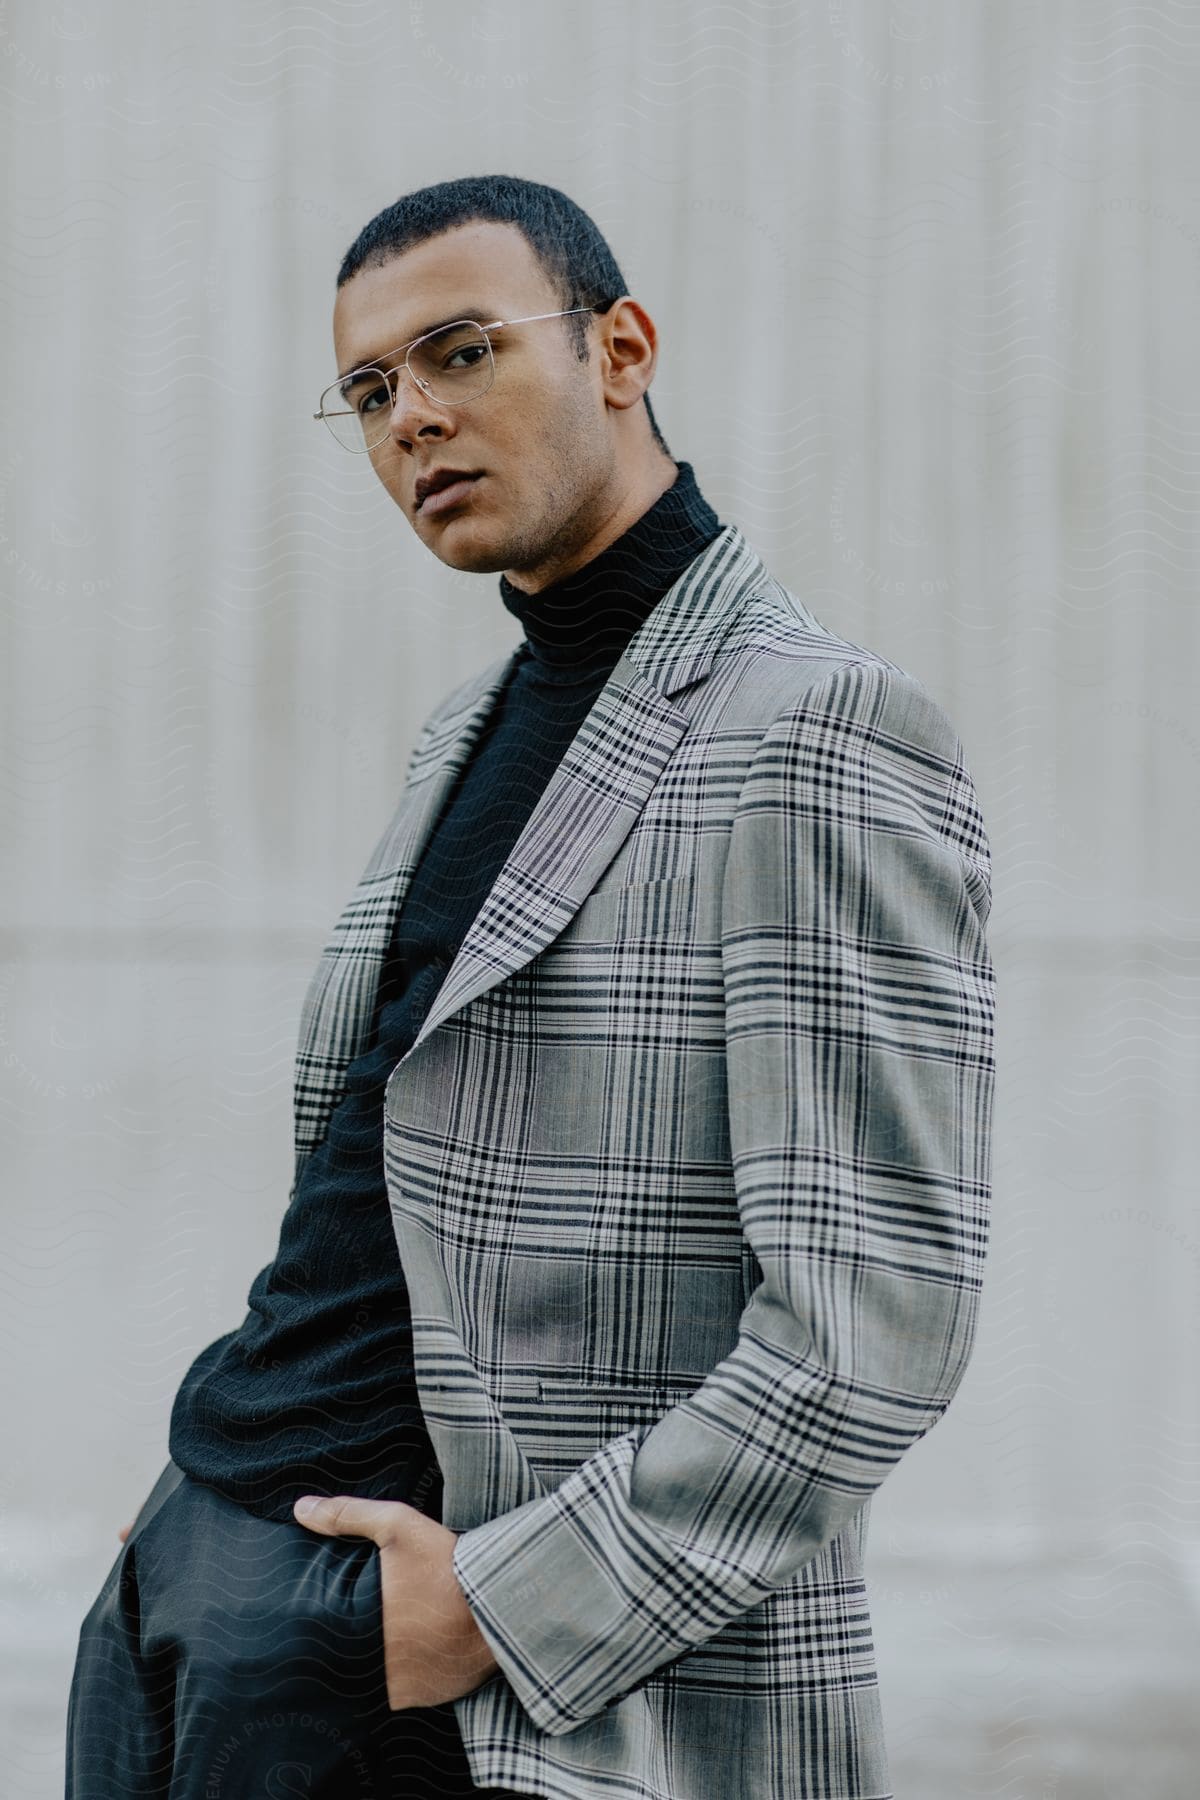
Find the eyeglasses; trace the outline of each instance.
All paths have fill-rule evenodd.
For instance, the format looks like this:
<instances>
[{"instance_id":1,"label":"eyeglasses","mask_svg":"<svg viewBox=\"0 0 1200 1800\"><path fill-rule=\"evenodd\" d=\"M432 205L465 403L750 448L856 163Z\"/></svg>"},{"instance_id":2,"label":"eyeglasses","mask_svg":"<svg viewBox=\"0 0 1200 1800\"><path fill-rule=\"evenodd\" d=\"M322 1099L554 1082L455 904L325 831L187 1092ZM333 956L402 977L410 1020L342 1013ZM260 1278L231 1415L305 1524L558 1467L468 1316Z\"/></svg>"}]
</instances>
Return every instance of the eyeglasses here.
<instances>
[{"instance_id":1,"label":"eyeglasses","mask_svg":"<svg viewBox=\"0 0 1200 1800\"><path fill-rule=\"evenodd\" d=\"M462 405L480 398L492 385L495 373L494 355L488 333L513 325L606 309L613 302L604 302L484 325L468 320L457 321L424 335L384 356L383 363L404 353L404 362L388 370L375 364L351 372L324 389L314 419L323 419L339 444L353 453L370 452L387 438L401 373L405 368L420 391L439 405Z\"/></svg>"}]
</instances>

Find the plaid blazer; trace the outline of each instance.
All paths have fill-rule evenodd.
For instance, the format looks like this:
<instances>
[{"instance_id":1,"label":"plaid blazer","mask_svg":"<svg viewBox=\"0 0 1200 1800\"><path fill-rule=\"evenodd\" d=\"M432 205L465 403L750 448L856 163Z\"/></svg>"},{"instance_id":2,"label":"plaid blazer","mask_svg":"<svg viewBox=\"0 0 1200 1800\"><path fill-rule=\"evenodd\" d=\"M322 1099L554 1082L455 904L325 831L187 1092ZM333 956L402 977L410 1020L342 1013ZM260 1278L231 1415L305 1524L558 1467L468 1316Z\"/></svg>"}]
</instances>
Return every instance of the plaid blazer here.
<instances>
[{"instance_id":1,"label":"plaid blazer","mask_svg":"<svg viewBox=\"0 0 1200 1800\"><path fill-rule=\"evenodd\" d=\"M961 746L944 713L907 672L826 630L729 525L697 557L639 627L555 772L471 926L415 1041L388 1078L384 1126L387 1185L398 1250L411 1298L420 1399L441 1469L457 1577L502 1671L454 1704L476 1783L577 1800L882 1800L890 1791L863 1562L870 1496L949 1404L972 1351L988 1232L994 980L984 933L990 899L988 842ZM392 923L434 821L510 666L507 655L452 692L424 723L398 807L328 942L304 1002L296 1082L296 1171L321 1138L365 1031Z\"/></svg>"}]
</instances>

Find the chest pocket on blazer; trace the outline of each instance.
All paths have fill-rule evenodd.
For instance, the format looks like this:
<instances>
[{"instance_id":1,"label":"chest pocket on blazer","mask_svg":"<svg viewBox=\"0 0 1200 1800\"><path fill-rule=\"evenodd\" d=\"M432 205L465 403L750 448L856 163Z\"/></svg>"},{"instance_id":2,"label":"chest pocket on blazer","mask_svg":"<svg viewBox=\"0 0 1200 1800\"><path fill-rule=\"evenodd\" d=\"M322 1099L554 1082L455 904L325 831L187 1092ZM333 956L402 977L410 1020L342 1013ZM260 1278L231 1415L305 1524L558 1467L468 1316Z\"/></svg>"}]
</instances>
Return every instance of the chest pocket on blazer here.
<instances>
[{"instance_id":1,"label":"chest pocket on blazer","mask_svg":"<svg viewBox=\"0 0 1200 1800\"><path fill-rule=\"evenodd\" d=\"M599 1377L590 1381L562 1378L538 1378L538 1396L541 1401L552 1404L580 1405L586 1408L609 1406L621 1409L647 1407L653 1410L665 1410L694 1392L704 1378L698 1375L692 1381L663 1383L652 1380L633 1383L608 1383Z\"/></svg>"},{"instance_id":2,"label":"chest pocket on blazer","mask_svg":"<svg viewBox=\"0 0 1200 1800\"><path fill-rule=\"evenodd\" d=\"M694 923L697 883L692 875L627 884L604 885L588 896L548 949L585 947L590 943L629 943L648 953L654 945L676 942L690 937Z\"/></svg>"}]
</instances>

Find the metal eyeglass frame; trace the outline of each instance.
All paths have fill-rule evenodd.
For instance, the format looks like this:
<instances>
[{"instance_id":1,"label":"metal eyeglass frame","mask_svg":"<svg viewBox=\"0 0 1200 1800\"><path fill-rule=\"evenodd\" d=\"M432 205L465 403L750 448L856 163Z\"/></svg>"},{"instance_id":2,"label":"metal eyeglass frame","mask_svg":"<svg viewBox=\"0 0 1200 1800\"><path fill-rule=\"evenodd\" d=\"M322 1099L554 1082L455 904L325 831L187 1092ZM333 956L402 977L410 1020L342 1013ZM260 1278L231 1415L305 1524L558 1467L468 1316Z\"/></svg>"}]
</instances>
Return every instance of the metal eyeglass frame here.
<instances>
[{"instance_id":1,"label":"metal eyeglass frame","mask_svg":"<svg viewBox=\"0 0 1200 1800\"><path fill-rule=\"evenodd\" d=\"M339 446L352 454L369 453L387 438L387 430L375 444L365 444L361 451L346 444L338 437L330 422L331 416L356 416L353 408L335 409L332 414L326 411L325 402L328 396L340 393L355 378L370 372L378 373L391 394L391 411L395 408L401 366L405 369L418 389L429 398L434 399L427 385L412 372L410 360L413 351L428 339L460 325L471 324L483 335L489 354L489 378L485 387L466 401L452 402L435 399L437 405L455 406L471 404L490 390L495 374L494 354L487 333L507 326L605 309L614 303L609 301L505 321L500 320L484 325L475 320L461 319L439 327L384 355L385 362L405 351L404 364L387 371L374 363L352 370L328 386L320 395L320 408L312 417L325 423ZM392 382L393 375L397 380L394 388Z\"/></svg>"}]
</instances>

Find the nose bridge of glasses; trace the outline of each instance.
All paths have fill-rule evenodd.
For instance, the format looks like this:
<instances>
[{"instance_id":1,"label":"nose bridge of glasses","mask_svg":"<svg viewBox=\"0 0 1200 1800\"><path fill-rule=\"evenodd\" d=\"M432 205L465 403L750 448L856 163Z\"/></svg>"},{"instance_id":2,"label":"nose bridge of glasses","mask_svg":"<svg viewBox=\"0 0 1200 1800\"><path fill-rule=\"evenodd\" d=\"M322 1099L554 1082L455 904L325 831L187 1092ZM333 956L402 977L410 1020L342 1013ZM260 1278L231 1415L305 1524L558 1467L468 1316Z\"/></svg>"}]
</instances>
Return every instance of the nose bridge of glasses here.
<instances>
[{"instance_id":1,"label":"nose bridge of glasses","mask_svg":"<svg viewBox=\"0 0 1200 1800\"><path fill-rule=\"evenodd\" d=\"M401 377L408 376L419 394L426 398L430 398L428 382L418 375L412 366L411 359L414 351L418 350L423 340L419 340L410 346L399 362L382 371L391 399L393 410L399 401Z\"/></svg>"},{"instance_id":2,"label":"nose bridge of glasses","mask_svg":"<svg viewBox=\"0 0 1200 1800\"><path fill-rule=\"evenodd\" d=\"M363 422L363 432L369 449L386 440L395 427L397 409L402 409L401 394L401 378L407 374L412 384L409 404L413 398L439 406L444 404L433 394L429 383L413 370L410 359L426 340L420 339L411 345L399 362L388 368L375 367L383 379L390 398L389 408L378 410L372 425Z\"/></svg>"},{"instance_id":3,"label":"nose bridge of glasses","mask_svg":"<svg viewBox=\"0 0 1200 1800\"><path fill-rule=\"evenodd\" d=\"M436 402L427 383L411 368L410 357L417 344L412 344L399 362L388 368L379 368L378 373L382 376L389 395L390 403L386 411L380 410L377 414L372 431L364 425L364 434L369 438L377 434L378 442L386 437L392 428L395 419L397 408L401 406L401 378L408 375L418 399Z\"/></svg>"}]
</instances>

